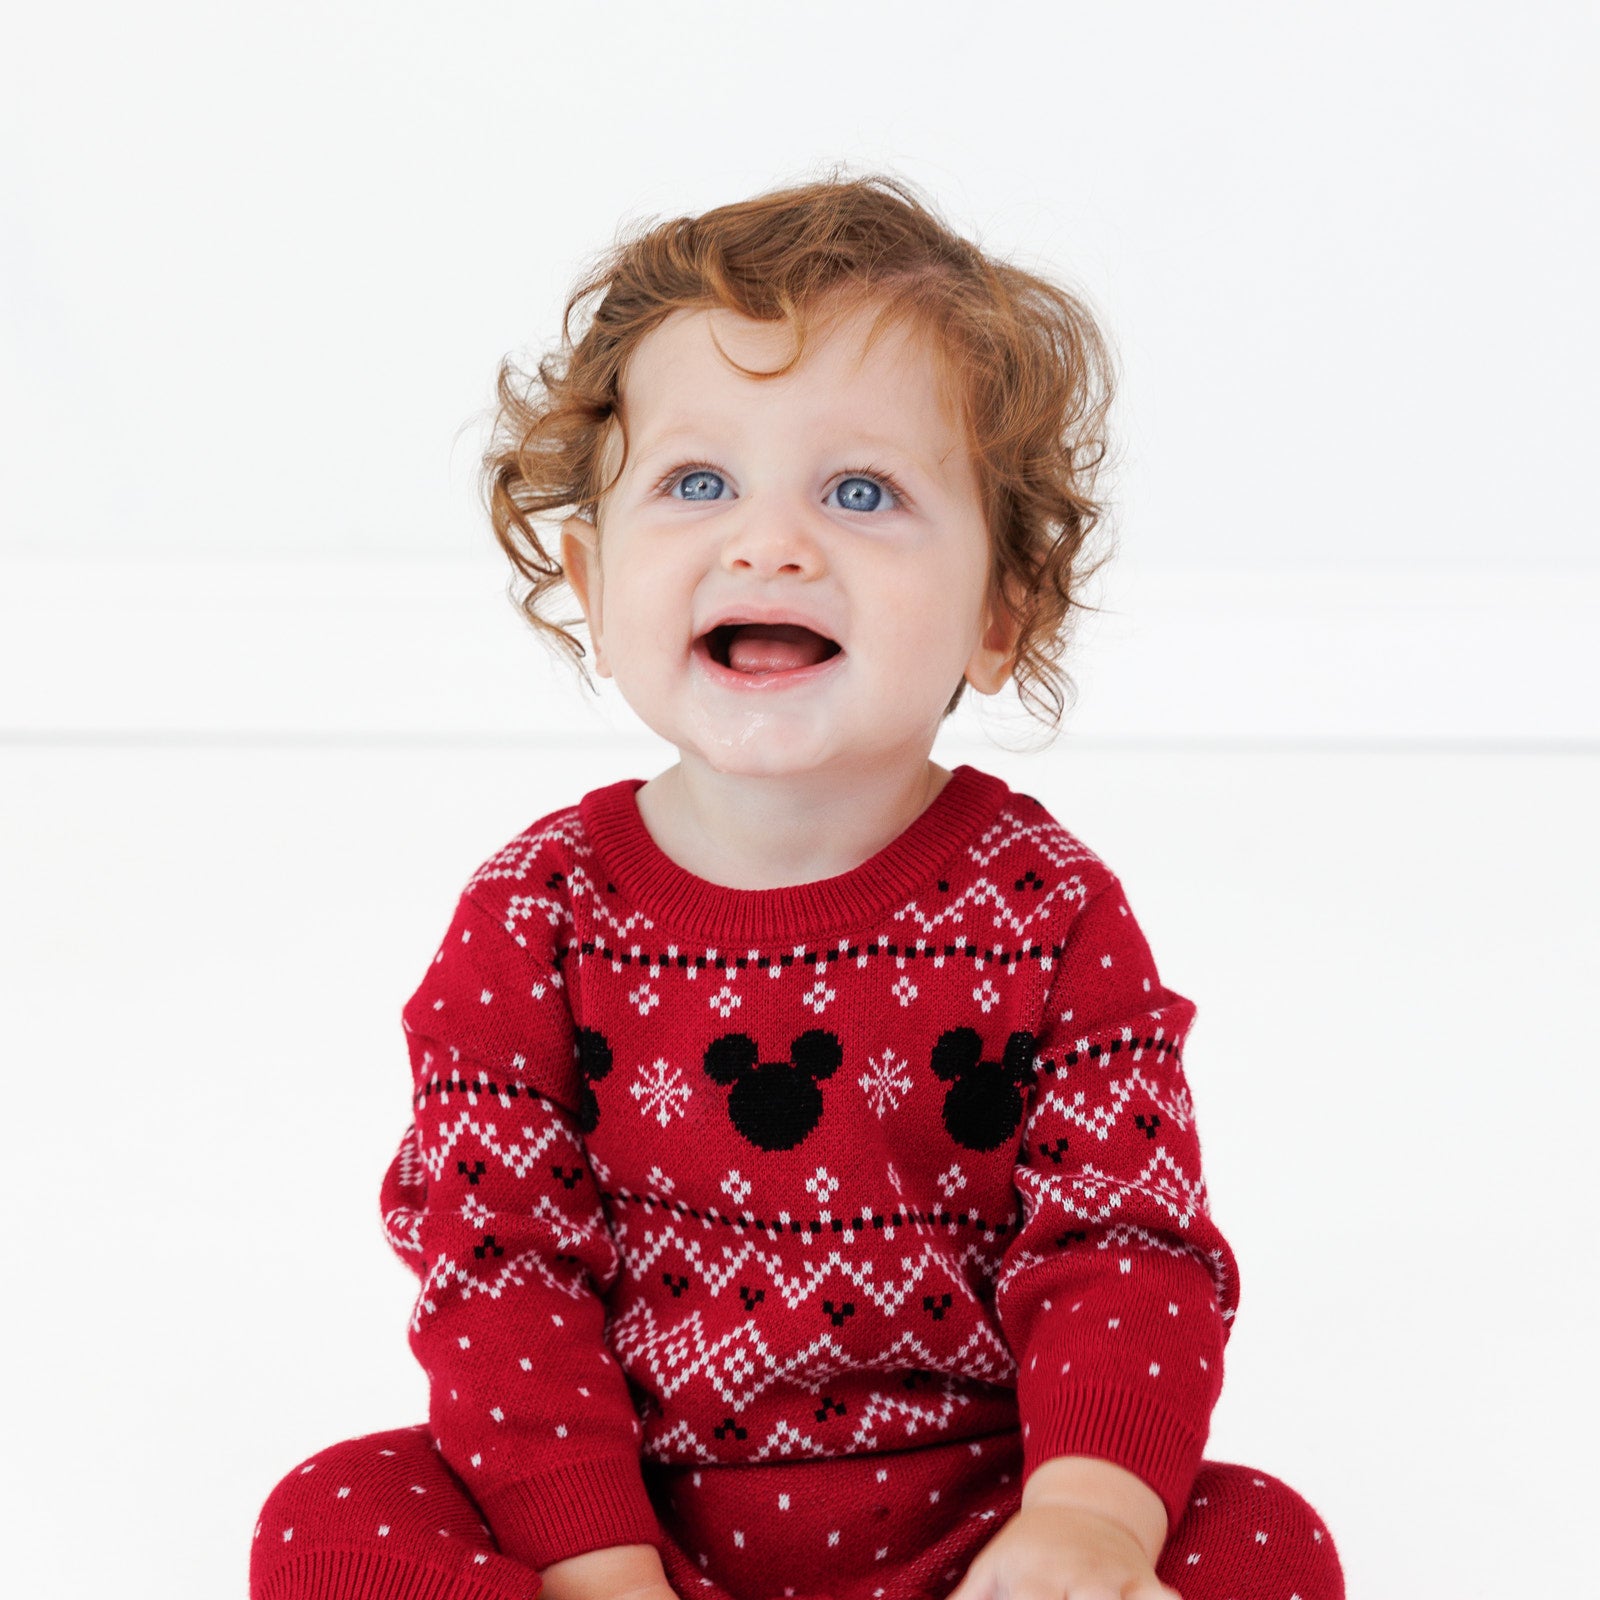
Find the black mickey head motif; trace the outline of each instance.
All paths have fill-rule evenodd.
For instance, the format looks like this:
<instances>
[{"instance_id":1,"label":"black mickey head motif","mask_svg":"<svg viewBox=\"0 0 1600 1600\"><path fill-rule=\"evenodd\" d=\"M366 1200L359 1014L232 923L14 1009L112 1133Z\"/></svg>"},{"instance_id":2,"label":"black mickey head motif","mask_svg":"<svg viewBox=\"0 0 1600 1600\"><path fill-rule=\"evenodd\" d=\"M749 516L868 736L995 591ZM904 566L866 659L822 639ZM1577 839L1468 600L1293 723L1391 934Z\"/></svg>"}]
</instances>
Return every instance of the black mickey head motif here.
<instances>
[{"instance_id":1,"label":"black mickey head motif","mask_svg":"<svg viewBox=\"0 0 1600 1600\"><path fill-rule=\"evenodd\" d=\"M578 1120L581 1131L586 1134L594 1132L599 1116L599 1106L592 1084L605 1078L613 1068L613 1055L610 1045L599 1031L588 1027L579 1027L575 1036L575 1049L581 1081L581 1095L578 1110Z\"/></svg>"},{"instance_id":2,"label":"black mickey head motif","mask_svg":"<svg viewBox=\"0 0 1600 1600\"><path fill-rule=\"evenodd\" d=\"M1009 1035L1001 1061L984 1061L981 1035L969 1026L942 1033L934 1048L930 1065L941 1080L954 1080L943 1104L944 1122L953 1139L966 1148L982 1151L993 1149L1014 1135L1024 1112L1021 1087L1034 1081L1033 1054L1034 1036L1024 1029Z\"/></svg>"},{"instance_id":3,"label":"black mickey head motif","mask_svg":"<svg viewBox=\"0 0 1600 1600\"><path fill-rule=\"evenodd\" d=\"M727 1102L733 1126L746 1140L765 1150L789 1150L800 1144L816 1126L824 1108L818 1080L832 1076L842 1061L842 1047L833 1033L811 1028L792 1041L790 1061L760 1062L758 1046L748 1035L737 1033L720 1036L705 1049L704 1071L718 1084L734 1086Z\"/></svg>"}]
</instances>

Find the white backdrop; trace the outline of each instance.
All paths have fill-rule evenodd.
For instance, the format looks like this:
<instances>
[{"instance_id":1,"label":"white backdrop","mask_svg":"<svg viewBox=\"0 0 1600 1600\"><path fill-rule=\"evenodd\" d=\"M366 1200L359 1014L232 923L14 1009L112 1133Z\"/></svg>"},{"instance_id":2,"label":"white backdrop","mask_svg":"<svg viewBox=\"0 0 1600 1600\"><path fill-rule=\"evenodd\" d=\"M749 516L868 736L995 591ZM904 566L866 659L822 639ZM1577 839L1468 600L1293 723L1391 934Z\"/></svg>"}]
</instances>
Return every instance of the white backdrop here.
<instances>
[{"instance_id":1,"label":"white backdrop","mask_svg":"<svg viewBox=\"0 0 1600 1600\"><path fill-rule=\"evenodd\" d=\"M159 1L41 8L9 19L0 72L0 962L13 1064L4 1194L9 1224L5 1589L35 1597L241 1597L254 1510L279 1473L335 1438L421 1418L424 1393L403 1339L411 1282L378 1235L375 1192L410 1105L399 1016L471 867L528 822L597 783L659 771L674 758L614 699L580 700L511 613L473 477L496 362L549 344L570 282L621 223L697 210L844 162L908 176L988 248L1065 277L1096 309L1121 358L1115 563L1071 667L1084 693L1054 748L1023 754L1017 717L958 715L934 755L989 767L1042 800L1121 872L1168 981L1200 1004L1190 1063L1216 1215L1239 1253L1244 1293L1209 1453L1262 1466L1303 1490L1338 1538L1353 1593L1465 1597L1588 1587L1600 1307L1592 1235L1594 1056L1587 1025L1600 951L1595 339L1597 11L1583 4L1049 5L638 4L223 8Z\"/></svg>"}]
</instances>

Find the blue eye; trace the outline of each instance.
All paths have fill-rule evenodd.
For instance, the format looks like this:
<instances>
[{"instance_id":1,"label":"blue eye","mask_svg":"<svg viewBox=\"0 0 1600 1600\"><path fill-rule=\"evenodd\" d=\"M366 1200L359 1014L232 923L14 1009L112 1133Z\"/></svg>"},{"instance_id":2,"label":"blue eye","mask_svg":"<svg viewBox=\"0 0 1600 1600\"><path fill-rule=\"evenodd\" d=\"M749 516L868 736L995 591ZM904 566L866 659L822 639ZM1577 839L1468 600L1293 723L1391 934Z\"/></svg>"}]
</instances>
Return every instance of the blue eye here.
<instances>
[{"instance_id":1,"label":"blue eye","mask_svg":"<svg viewBox=\"0 0 1600 1600\"><path fill-rule=\"evenodd\" d=\"M850 476L841 481L837 487L840 506L853 511L869 512L877 509L883 498L883 486L872 479L864 476Z\"/></svg>"},{"instance_id":2,"label":"blue eye","mask_svg":"<svg viewBox=\"0 0 1600 1600\"><path fill-rule=\"evenodd\" d=\"M683 499L695 502L716 501L720 496L726 481L717 472L702 468L690 471L677 480L674 489L680 488L684 490Z\"/></svg>"},{"instance_id":3,"label":"blue eye","mask_svg":"<svg viewBox=\"0 0 1600 1600\"><path fill-rule=\"evenodd\" d=\"M848 473L835 487L840 508L857 513L906 509L910 502L896 480L888 472L873 469ZM732 495L725 477L719 470L702 466L672 468L657 484L654 492L688 503L709 504L725 498L724 490Z\"/></svg>"}]
</instances>

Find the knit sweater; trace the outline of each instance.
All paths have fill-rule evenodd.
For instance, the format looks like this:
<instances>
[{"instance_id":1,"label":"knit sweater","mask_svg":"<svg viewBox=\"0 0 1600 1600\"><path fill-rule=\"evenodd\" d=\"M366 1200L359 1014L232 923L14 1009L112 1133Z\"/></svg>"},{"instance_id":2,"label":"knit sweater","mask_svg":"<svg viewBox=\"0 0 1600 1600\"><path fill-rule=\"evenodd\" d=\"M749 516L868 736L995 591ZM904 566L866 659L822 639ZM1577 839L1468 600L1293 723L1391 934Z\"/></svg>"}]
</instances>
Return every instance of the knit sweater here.
<instances>
[{"instance_id":1,"label":"knit sweater","mask_svg":"<svg viewBox=\"0 0 1600 1600\"><path fill-rule=\"evenodd\" d=\"M1103 1457L1139 1475L1179 1520L1200 1462L1238 1293L1234 1256L1210 1219L1182 1051L1195 1007L1163 984L1118 878L1036 800L965 764L903 833L849 873L765 891L722 888L679 868L646 831L629 778L535 821L471 874L434 960L401 1014L413 1067L414 1118L382 1186L388 1241L422 1280L409 1337L430 1381L430 1428L507 1554L535 1567L605 1546L695 1539L675 1485L717 1476L726 1506L775 1468L822 1497L841 1468L887 1457L924 1463L934 1484L989 1442L1020 1435L1020 1475L1062 1454Z\"/></svg>"}]
</instances>

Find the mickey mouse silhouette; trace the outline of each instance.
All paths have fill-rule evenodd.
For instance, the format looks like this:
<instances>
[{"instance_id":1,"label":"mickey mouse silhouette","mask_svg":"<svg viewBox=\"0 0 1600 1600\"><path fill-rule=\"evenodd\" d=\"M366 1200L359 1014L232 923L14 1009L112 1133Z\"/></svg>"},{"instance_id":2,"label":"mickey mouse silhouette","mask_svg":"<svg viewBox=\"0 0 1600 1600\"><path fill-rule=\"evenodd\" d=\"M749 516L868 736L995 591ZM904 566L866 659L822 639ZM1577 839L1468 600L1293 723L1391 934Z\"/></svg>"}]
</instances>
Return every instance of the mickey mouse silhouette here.
<instances>
[{"instance_id":1,"label":"mickey mouse silhouette","mask_svg":"<svg viewBox=\"0 0 1600 1600\"><path fill-rule=\"evenodd\" d=\"M993 1149L1014 1135L1023 1114L1022 1086L1034 1082L1033 1052L1034 1036L1024 1029L1012 1033L1005 1044L1002 1061L984 1061L981 1035L969 1026L946 1031L933 1047L931 1067L941 1080L954 1081L944 1100L943 1119L953 1139L966 1148L982 1151Z\"/></svg>"},{"instance_id":2,"label":"mickey mouse silhouette","mask_svg":"<svg viewBox=\"0 0 1600 1600\"><path fill-rule=\"evenodd\" d=\"M757 1043L742 1032L720 1036L705 1049L704 1071L719 1085L734 1084L727 1107L734 1127L748 1141L764 1150L787 1150L799 1145L817 1125L824 1107L817 1081L832 1076L842 1062L842 1048L836 1036L824 1030L810 1029L792 1041L790 1061L760 1062Z\"/></svg>"},{"instance_id":3,"label":"mickey mouse silhouette","mask_svg":"<svg viewBox=\"0 0 1600 1600\"><path fill-rule=\"evenodd\" d=\"M599 1105L592 1083L605 1078L613 1068L613 1053L609 1044L599 1030L580 1026L575 1034L575 1052L581 1080L581 1093L577 1114L580 1130L586 1134L594 1132L599 1116Z\"/></svg>"}]
</instances>

